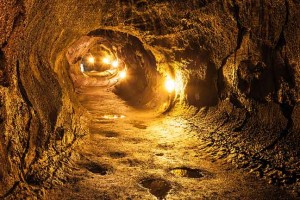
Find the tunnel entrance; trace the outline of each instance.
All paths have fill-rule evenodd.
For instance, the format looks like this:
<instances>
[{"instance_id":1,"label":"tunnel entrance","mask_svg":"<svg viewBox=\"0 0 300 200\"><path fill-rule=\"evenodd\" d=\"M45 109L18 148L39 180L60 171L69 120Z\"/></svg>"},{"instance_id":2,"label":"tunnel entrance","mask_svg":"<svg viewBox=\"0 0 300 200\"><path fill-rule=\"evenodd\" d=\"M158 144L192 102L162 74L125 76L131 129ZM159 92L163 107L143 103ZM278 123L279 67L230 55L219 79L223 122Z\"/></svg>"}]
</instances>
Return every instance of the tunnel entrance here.
<instances>
[{"instance_id":1,"label":"tunnel entrance","mask_svg":"<svg viewBox=\"0 0 300 200\"><path fill-rule=\"evenodd\" d=\"M142 42L137 37L116 31L104 30L99 29L91 32L85 36L80 38L69 47L66 55L70 67L69 72L75 88L88 87L109 87L111 91L127 102L131 106L138 108L153 109L159 110L159 112L163 112L173 106L171 103L174 97L165 87L165 83L166 79L164 74L158 72L155 58L150 50L146 50ZM171 86L172 93L174 86Z\"/></svg>"}]
</instances>

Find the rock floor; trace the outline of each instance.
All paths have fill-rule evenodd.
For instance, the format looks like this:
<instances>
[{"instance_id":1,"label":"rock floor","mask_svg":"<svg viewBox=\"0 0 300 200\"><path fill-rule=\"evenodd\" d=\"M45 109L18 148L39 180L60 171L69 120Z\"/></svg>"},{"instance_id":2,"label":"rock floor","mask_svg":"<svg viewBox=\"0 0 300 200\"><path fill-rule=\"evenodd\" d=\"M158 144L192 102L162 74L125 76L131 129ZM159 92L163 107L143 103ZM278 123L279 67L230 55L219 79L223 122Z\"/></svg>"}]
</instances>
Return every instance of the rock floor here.
<instances>
[{"instance_id":1,"label":"rock floor","mask_svg":"<svg viewBox=\"0 0 300 200\"><path fill-rule=\"evenodd\" d=\"M275 186L268 184L267 182L234 167L218 155L219 159L212 158L210 144L199 137L202 131L183 118L167 116L158 116L151 112L144 112L136 110L129 106L108 89L93 87L81 88L78 97L81 103L90 112L90 135L85 136L81 144L77 146L72 157L73 168L68 174L68 178L64 186L57 186L45 192L47 199L59 200L76 199L125 199L212 199L293 199L289 194Z\"/></svg>"}]
</instances>

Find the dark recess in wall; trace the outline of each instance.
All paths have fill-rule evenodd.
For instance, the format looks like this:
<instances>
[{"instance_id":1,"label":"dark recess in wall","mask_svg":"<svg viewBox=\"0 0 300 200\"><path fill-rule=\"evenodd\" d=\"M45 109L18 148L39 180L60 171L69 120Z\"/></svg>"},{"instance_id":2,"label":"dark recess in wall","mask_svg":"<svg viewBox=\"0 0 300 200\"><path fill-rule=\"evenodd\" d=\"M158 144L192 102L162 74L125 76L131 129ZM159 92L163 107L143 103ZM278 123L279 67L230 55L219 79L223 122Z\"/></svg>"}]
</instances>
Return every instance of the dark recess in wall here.
<instances>
[{"instance_id":1,"label":"dark recess in wall","mask_svg":"<svg viewBox=\"0 0 300 200\"><path fill-rule=\"evenodd\" d=\"M3 52L0 49L0 85L5 86L3 87L8 87L9 85L8 76L7 78L6 64L6 60Z\"/></svg>"}]
</instances>

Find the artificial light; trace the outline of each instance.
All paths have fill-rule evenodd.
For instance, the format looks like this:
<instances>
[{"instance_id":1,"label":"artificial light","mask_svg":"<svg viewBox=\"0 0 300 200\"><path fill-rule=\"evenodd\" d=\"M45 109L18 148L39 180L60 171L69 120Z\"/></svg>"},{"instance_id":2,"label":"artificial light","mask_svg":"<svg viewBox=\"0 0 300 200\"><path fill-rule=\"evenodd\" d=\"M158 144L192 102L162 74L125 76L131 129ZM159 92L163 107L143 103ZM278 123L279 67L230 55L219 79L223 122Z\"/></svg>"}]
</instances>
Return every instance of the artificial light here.
<instances>
[{"instance_id":1,"label":"artificial light","mask_svg":"<svg viewBox=\"0 0 300 200\"><path fill-rule=\"evenodd\" d=\"M88 62L92 64L96 63L95 62L95 58L92 56L91 55L88 59Z\"/></svg>"},{"instance_id":2,"label":"artificial light","mask_svg":"<svg viewBox=\"0 0 300 200\"><path fill-rule=\"evenodd\" d=\"M110 64L111 62L111 61L109 57L106 57L102 59L102 62L105 64Z\"/></svg>"},{"instance_id":3,"label":"artificial light","mask_svg":"<svg viewBox=\"0 0 300 200\"><path fill-rule=\"evenodd\" d=\"M126 76L126 71L121 71L119 74L119 78L124 79Z\"/></svg>"},{"instance_id":4,"label":"artificial light","mask_svg":"<svg viewBox=\"0 0 300 200\"><path fill-rule=\"evenodd\" d=\"M175 89L175 80L173 79L169 76L168 75L165 82L165 86L166 90L170 93L174 91Z\"/></svg>"},{"instance_id":5,"label":"artificial light","mask_svg":"<svg viewBox=\"0 0 300 200\"><path fill-rule=\"evenodd\" d=\"M118 67L119 63L118 60L114 60L112 63L112 65L114 68Z\"/></svg>"}]
</instances>

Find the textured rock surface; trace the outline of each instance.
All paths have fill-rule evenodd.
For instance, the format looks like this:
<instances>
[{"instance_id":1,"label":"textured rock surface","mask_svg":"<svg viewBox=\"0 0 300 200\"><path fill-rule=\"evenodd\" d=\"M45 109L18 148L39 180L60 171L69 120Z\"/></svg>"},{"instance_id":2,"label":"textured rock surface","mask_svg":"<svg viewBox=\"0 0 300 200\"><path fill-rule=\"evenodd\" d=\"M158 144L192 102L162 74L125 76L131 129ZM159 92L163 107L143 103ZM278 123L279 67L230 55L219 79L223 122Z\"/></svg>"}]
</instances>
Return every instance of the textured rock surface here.
<instances>
[{"instance_id":1,"label":"textured rock surface","mask_svg":"<svg viewBox=\"0 0 300 200\"><path fill-rule=\"evenodd\" d=\"M52 184L67 158L74 143L79 136L85 133L84 124L84 118L74 113L80 114L81 112L77 105L70 102L72 86L69 80L63 78L66 74L66 67L56 71L54 66L62 66L63 61L60 56L63 47L56 47L55 42L58 38L53 32L49 32L48 35L42 33L45 25L42 18L36 19L33 2L11 1L1 2L1 86L1 132L0 147L1 151L0 184L0 188L1 197L18 198L13 195L30 196L36 196L40 195L33 190L34 185L43 185L48 186Z\"/></svg>"},{"instance_id":2,"label":"textured rock surface","mask_svg":"<svg viewBox=\"0 0 300 200\"><path fill-rule=\"evenodd\" d=\"M191 0L183 2L179 1L102 1L92 0L80 1L68 0L64 1L8 0L0 0L0 164L0 196L12 197L20 191L35 192L32 188L41 185L47 187L60 181L56 177L64 178L60 172L77 138L85 132L85 121L82 111L73 94L73 86L69 77L69 66L65 55L69 46L83 36L90 34L97 30L110 30L117 35L128 34L138 41L129 39L127 48L123 43L123 51L130 47L138 49L136 43L143 45L138 51L129 52L134 55L122 55L143 68L139 69L146 72L144 83L149 83L148 87L142 88L146 104L150 97L157 89L156 81L151 81L155 76L148 76L150 71L156 68L163 76L167 73L179 73L185 85L185 92L179 93L180 99L173 109L185 113L181 106L207 107L202 109L194 116L193 121L200 126L209 123L212 131L207 139L212 141L216 147L222 146L235 155L237 165L243 165L269 177L272 183L297 185L299 181L299 149L300 53L300 1L293 0L265 1L267 0L239 1L230 0L222 1ZM264 166L259 168L248 165L251 160ZM131 84L123 85L123 89L141 81L137 80ZM110 35L101 34L105 39ZM213 134L221 130L223 134ZM143 58L150 58L145 63Z\"/></svg>"}]
</instances>

